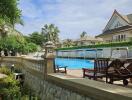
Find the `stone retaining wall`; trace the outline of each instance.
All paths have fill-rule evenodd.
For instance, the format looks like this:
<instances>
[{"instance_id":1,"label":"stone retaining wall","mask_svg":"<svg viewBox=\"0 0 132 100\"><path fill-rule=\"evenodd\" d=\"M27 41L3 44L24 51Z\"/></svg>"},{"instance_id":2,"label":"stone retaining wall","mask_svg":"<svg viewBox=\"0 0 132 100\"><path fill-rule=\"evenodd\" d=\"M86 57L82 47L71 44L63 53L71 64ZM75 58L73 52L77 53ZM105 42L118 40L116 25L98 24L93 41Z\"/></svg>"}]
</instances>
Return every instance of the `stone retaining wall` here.
<instances>
[{"instance_id":1,"label":"stone retaining wall","mask_svg":"<svg viewBox=\"0 0 132 100\"><path fill-rule=\"evenodd\" d=\"M32 87L30 88L36 92L34 93L40 96L41 100L132 100L132 89L127 88L104 83L91 80L82 78L67 78L66 75L62 75L55 73L46 73L46 78L45 76L44 71L40 71L40 66L44 68L41 69L45 69L46 66L43 65L43 66L39 63L37 63L41 61L36 61L27 59L14 57L5 57L1 58L1 63L8 64L17 63L15 64L19 66L14 66L19 69L24 73L25 77L25 84L28 84L28 86ZM50 61L50 63L52 59L49 59ZM48 65L46 69L50 67L48 67ZM48 59L46 60L47 62L48 60ZM32 64L35 63L36 62L36 64ZM51 67L50 68L54 68L52 67ZM45 61L44 59L43 61ZM50 70L49 72L51 72Z\"/></svg>"},{"instance_id":2,"label":"stone retaining wall","mask_svg":"<svg viewBox=\"0 0 132 100\"><path fill-rule=\"evenodd\" d=\"M25 78L25 84L29 84L27 85L30 86L31 89L35 91L37 95L42 99L40 100L94 100L96 99L91 99L88 97L73 91L69 89L64 88L58 85L51 82L50 81L52 80L48 81L49 79L49 78L46 80L42 79L44 78L37 77L34 75L30 73L23 69L22 70L23 74L24 72Z\"/></svg>"}]
</instances>

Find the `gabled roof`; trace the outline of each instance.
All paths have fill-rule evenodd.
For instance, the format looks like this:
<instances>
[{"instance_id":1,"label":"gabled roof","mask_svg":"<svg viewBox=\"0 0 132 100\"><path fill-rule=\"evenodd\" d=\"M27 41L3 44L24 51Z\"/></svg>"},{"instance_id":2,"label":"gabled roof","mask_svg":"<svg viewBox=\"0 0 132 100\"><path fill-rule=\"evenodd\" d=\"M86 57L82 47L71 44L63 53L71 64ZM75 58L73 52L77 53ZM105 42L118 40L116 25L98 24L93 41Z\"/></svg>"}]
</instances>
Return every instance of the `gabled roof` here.
<instances>
[{"instance_id":1,"label":"gabled roof","mask_svg":"<svg viewBox=\"0 0 132 100\"><path fill-rule=\"evenodd\" d=\"M96 36L97 37L109 34L116 32L118 32L126 30L130 30L131 29L132 31L132 25L128 25L124 26L117 28L109 30L104 31L103 33Z\"/></svg>"},{"instance_id":2,"label":"gabled roof","mask_svg":"<svg viewBox=\"0 0 132 100\"><path fill-rule=\"evenodd\" d=\"M115 9L111 17L106 25L104 29L105 31L106 27L107 27L114 16L116 14L117 15L127 23L130 24L132 23L130 19L130 15L129 17L129 19L127 15L123 15L119 14Z\"/></svg>"},{"instance_id":3,"label":"gabled roof","mask_svg":"<svg viewBox=\"0 0 132 100\"><path fill-rule=\"evenodd\" d=\"M105 27L102 34L100 34L97 36L95 37L101 36L107 34L108 34L114 31L114 32L117 31L125 29L132 27L132 14L124 15L119 14L115 9L111 17ZM106 29L111 20L115 14L118 16L128 24L128 25L117 28L113 29L108 29L110 30Z\"/></svg>"},{"instance_id":4,"label":"gabled roof","mask_svg":"<svg viewBox=\"0 0 132 100\"><path fill-rule=\"evenodd\" d=\"M132 24L132 14L130 14L126 15L127 18L130 24Z\"/></svg>"}]
</instances>

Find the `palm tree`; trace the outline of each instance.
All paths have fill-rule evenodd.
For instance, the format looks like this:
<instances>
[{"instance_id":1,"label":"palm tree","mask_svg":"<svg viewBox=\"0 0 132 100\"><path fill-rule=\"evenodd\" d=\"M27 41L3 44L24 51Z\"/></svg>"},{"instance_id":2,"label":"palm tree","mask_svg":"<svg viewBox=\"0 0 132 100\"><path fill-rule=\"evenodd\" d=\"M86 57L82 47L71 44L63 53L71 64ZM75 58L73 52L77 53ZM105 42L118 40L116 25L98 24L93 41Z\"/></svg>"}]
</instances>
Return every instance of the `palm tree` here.
<instances>
[{"instance_id":1,"label":"palm tree","mask_svg":"<svg viewBox=\"0 0 132 100\"><path fill-rule=\"evenodd\" d=\"M85 37L87 33L84 31L83 31L80 36L80 38L81 38Z\"/></svg>"},{"instance_id":2,"label":"palm tree","mask_svg":"<svg viewBox=\"0 0 132 100\"><path fill-rule=\"evenodd\" d=\"M65 47L69 47L73 46L73 41L70 39L66 39L63 43L64 48Z\"/></svg>"},{"instance_id":3,"label":"palm tree","mask_svg":"<svg viewBox=\"0 0 132 100\"><path fill-rule=\"evenodd\" d=\"M44 25L44 27L42 29L42 33L45 37L46 42L47 41L51 41L56 44L57 42L58 44L59 40L58 33L60 32L58 28L58 26L57 28L54 24L46 25L48 24Z\"/></svg>"}]
</instances>

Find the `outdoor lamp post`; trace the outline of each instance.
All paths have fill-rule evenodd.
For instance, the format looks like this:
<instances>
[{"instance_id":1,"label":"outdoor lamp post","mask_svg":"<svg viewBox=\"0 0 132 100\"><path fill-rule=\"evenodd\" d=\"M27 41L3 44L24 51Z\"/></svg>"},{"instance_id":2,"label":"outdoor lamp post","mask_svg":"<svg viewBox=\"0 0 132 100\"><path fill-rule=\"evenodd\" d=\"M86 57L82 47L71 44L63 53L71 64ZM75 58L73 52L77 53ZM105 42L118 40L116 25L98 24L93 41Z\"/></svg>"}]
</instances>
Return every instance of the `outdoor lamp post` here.
<instances>
[{"instance_id":1,"label":"outdoor lamp post","mask_svg":"<svg viewBox=\"0 0 132 100\"><path fill-rule=\"evenodd\" d=\"M55 47L53 43L54 42L49 41L45 43L45 52L44 57L45 63L44 76L45 76L49 73L54 73L55 69L54 63L55 64L54 62L55 58L54 47Z\"/></svg>"},{"instance_id":2,"label":"outdoor lamp post","mask_svg":"<svg viewBox=\"0 0 132 100\"><path fill-rule=\"evenodd\" d=\"M47 43L46 41L45 48L45 54L51 53L55 52L54 51L55 46L54 46L53 42L49 41Z\"/></svg>"}]
</instances>

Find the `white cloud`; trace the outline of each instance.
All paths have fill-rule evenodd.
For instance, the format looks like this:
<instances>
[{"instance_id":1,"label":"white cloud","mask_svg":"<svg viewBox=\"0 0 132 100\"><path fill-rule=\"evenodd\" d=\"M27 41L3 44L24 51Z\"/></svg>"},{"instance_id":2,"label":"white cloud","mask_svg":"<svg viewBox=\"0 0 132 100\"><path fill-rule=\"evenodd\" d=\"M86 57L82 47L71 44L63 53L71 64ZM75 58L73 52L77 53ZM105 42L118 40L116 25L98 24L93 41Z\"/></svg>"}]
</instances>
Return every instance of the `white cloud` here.
<instances>
[{"instance_id":1,"label":"white cloud","mask_svg":"<svg viewBox=\"0 0 132 100\"><path fill-rule=\"evenodd\" d=\"M21 0L20 4L20 8L24 11L22 13L24 17L25 25L24 27L17 26L17 28L21 31L26 34L35 31L40 31L43 25L47 23L53 23L58 26L61 32L60 35L61 38L75 38L79 37L79 36L82 31L86 31L88 33L92 35L96 35L101 33L107 22L111 16L114 9L116 9L121 13L123 14L132 13L132 9L131 4L132 4L132 0L122 0L118 1L112 0L54 0L56 1L50 0L36 0L38 1L32 0Z\"/></svg>"}]
</instances>

